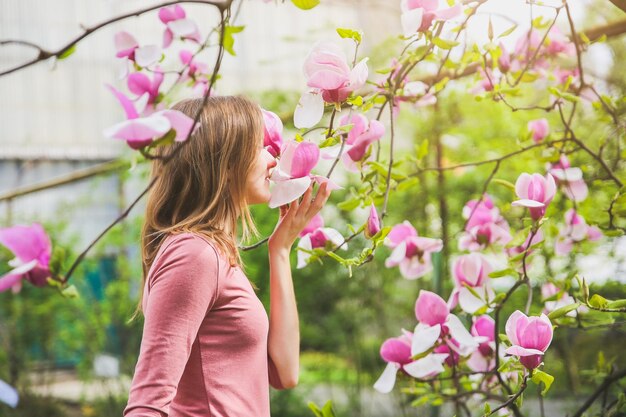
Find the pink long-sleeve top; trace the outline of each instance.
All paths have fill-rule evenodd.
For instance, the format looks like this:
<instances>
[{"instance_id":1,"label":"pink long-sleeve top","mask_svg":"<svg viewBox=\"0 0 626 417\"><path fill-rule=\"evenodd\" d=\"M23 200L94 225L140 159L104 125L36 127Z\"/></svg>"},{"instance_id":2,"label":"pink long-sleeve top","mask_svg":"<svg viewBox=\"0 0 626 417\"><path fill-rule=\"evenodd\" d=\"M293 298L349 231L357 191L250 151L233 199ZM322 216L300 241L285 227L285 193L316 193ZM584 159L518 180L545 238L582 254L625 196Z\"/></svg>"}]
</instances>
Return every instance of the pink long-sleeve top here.
<instances>
[{"instance_id":1,"label":"pink long-sleeve top","mask_svg":"<svg viewBox=\"0 0 626 417\"><path fill-rule=\"evenodd\" d=\"M215 245L200 236L189 232L169 236L164 240L148 273L142 304L145 319L140 352L131 386L128 403L124 411L124 417L270 417L269 387L282 388L275 367L268 355L267 342L269 324L267 314L246 276L239 268L233 268Z\"/></svg>"}]
</instances>

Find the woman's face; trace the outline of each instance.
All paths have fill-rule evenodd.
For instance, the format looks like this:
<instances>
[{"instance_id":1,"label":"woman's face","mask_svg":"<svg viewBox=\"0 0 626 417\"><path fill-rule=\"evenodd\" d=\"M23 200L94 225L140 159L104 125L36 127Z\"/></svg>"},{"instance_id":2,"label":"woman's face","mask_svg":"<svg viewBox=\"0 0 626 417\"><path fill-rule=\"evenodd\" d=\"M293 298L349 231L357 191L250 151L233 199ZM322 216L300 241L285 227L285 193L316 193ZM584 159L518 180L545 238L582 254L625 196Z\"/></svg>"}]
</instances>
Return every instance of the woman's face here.
<instances>
[{"instance_id":1,"label":"woman's face","mask_svg":"<svg viewBox=\"0 0 626 417\"><path fill-rule=\"evenodd\" d=\"M262 146L259 146L257 155L247 179L246 184L246 200L248 205L267 203L270 198L270 183L269 178L271 174L271 170L277 165L276 159L270 154L266 148Z\"/></svg>"}]
</instances>

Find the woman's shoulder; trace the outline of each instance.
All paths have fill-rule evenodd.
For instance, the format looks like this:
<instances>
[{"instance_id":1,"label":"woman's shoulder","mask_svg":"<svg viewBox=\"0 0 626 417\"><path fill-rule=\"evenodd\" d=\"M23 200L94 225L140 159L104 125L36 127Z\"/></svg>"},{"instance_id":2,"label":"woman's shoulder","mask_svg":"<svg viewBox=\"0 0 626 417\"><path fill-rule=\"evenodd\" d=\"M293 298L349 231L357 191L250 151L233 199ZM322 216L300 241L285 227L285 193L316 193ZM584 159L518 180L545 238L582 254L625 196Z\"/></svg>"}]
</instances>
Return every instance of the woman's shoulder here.
<instances>
[{"instance_id":1,"label":"woman's shoulder","mask_svg":"<svg viewBox=\"0 0 626 417\"><path fill-rule=\"evenodd\" d=\"M200 234L192 232L179 232L169 234L162 242L160 250L156 257L155 261L164 257L169 258L188 258L192 259L196 262L200 261L204 259L209 262L220 262L222 257L216 244L206 237Z\"/></svg>"}]
</instances>

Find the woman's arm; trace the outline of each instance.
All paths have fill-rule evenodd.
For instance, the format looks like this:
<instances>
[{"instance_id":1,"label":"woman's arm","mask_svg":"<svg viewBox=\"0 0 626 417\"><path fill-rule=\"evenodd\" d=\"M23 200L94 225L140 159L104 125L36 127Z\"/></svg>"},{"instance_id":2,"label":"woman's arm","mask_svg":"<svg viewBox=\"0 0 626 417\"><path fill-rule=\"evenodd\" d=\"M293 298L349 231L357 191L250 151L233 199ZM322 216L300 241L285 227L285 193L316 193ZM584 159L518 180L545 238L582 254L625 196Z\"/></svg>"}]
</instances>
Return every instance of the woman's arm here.
<instances>
[{"instance_id":1,"label":"woman's arm","mask_svg":"<svg viewBox=\"0 0 626 417\"><path fill-rule=\"evenodd\" d=\"M268 246L270 269L270 303L268 349L268 353L276 368L282 387L291 388L297 386L299 369L299 348L300 340L298 315L291 272L289 257L292 245L300 232L321 209L330 195L325 182L320 186L315 199L311 199L312 191L311 186L303 196L302 202L295 201L291 203L289 207L281 207L281 217L275 230L268 242Z\"/></svg>"}]
</instances>

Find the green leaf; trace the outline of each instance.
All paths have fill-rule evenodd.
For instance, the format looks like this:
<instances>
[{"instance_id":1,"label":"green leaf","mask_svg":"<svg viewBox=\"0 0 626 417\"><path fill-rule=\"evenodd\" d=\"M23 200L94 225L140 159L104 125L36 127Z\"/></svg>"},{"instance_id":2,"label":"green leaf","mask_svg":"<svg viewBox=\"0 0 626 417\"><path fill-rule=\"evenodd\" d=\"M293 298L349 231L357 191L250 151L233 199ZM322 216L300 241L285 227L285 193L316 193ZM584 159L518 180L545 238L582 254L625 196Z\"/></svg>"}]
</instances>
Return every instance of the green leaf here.
<instances>
[{"instance_id":1,"label":"green leaf","mask_svg":"<svg viewBox=\"0 0 626 417\"><path fill-rule=\"evenodd\" d=\"M60 60L66 59L76 51L76 44L74 44L68 48L58 55L57 59Z\"/></svg>"},{"instance_id":2,"label":"green leaf","mask_svg":"<svg viewBox=\"0 0 626 417\"><path fill-rule=\"evenodd\" d=\"M572 304L561 307L553 311L548 314L548 319L553 320L561 317L572 311L577 309L581 304L582 303L577 302Z\"/></svg>"},{"instance_id":3,"label":"green leaf","mask_svg":"<svg viewBox=\"0 0 626 417\"><path fill-rule=\"evenodd\" d=\"M397 191L401 192L411 188L419 184L419 178L415 177L410 177L400 182L396 188Z\"/></svg>"},{"instance_id":4,"label":"green leaf","mask_svg":"<svg viewBox=\"0 0 626 417\"><path fill-rule=\"evenodd\" d=\"M362 39L362 35L361 32L354 30L346 28L337 28L336 30L340 37L345 39L346 38L353 39L355 42L360 43Z\"/></svg>"},{"instance_id":5,"label":"green leaf","mask_svg":"<svg viewBox=\"0 0 626 417\"><path fill-rule=\"evenodd\" d=\"M517 274L517 273L514 269L510 268L508 268L501 270L492 272L487 275L492 278L499 278L507 276L513 276Z\"/></svg>"},{"instance_id":6,"label":"green leaf","mask_svg":"<svg viewBox=\"0 0 626 417\"><path fill-rule=\"evenodd\" d=\"M455 46L459 45L459 42L451 40L446 40L438 37L434 37L436 38L433 38L433 42L438 48L447 50L452 48Z\"/></svg>"},{"instance_id":7,"label":"green leaf","mask_svg":"<svg viewBox=\"0 0 626 417\"><path fill-rule=\"evenodd\" d=\"M62 290L62 295L67 298L78 298L79 294L77 288L73 284Z\"/></svg>"},{"instance_id":8,"label":"green leaf","mask_svg":"<svg viewBox=\"0 0 626 417\"><path fill-rule=\"evenodd\" d=\"M347 102L352 105L361 106L363 105L363 97L359 95L358 96L351 98L348 99Z\"/></svg>"},{"instance_id":9,"label":"green leaf","mask_svg":"<svg viewBox=\"0 0 626 417\"><path fill-rule=\"evenodd\" d=\"M361 202L360 198L356 198L344 201L337 204L337 207L342 210L349 211L353 210L359 206Z\"/></svg>"},{"instance_id":10,"label":"green leaf","mask_svg":"<svg viewBox=\"0 0 626 417\"><path fill-rule=\"evenodd\" d=\"M535 384L540 385L540 383L543 383L544 387L541 392L542 397L547 393L551 386L554 380L553 376L540 370L534 369L531 379Z\"/></svg>"},{"instance_id":11,"label":"green leaf","mask_svg":"<svg viewBox=\"0 0 626 417\"><path fill-rule=\"evenodd\" d=\"M309 402L308 405L309 409L311 409L315 415L317 417L324 417L324 416L321 409L314 403L313 402Z\"/></svg>"},{"instance_id":12,"label":"green leaf","mask_svg":"<svg viewBox=\"0 0 626 417\"><path fill-rule=\"evenodd\" d=\"M320 0L292 0L292 3L297 7L303 10L309 10L317 6L320 2Z\"/></svg>"},{"instance_id":13,"label":"green leaf","mask_svg":"<svg viewBox=\"0 0 626 417\"><path fill-rule=\"evenodd\" d=\"M626 299L619 299L621 300L610 301L607 303L606 308L613 309L618 309L626 307Z\"/></svg>"},{"instance_id":14,"label":"green leaf","mask_svg":"<svg viewBox=\"0 0 626 417\"><path fill-rule=\"evenodd\" d=\"M508 29L498 36L498 39L504 37L508 36L509 35L517 28L517 23L510 28Z\"/></svg>"},{"instance_id":15,"label":"green leaf","mask_svg":"<svg viewBox=\"0 0 626 417\"><path fill-rule=\"evenodd\" d=\"M597 308L606 308L609 302L610 301L606 299L598 294L594 294L589 300L589 305L590 305Z\"/></svg>"},{"instance_id":16,"label":"green leaf","mask_svg":"<svg viewBox=\"0 0 626 417\"><path fill-rule=\"evenodd\" d=\"M234 39L233 34L242 32L246 26L226 26L224 30L224 35L223 46L226 51L231 55L235 56L236 54L233 48L234 46Z\"/></svg>"},{"instance_id":17,"label":"green leaf","mask_svg":"<svg viewBox=\"0 0 626 417\"><path fill-rule=\"evenodd\" d=\"M170 129L165 135L152 142L149 147L152 148L169 145L173 144L176 136L176 133L174 129Z\"/></svg>"}]
</instances>

